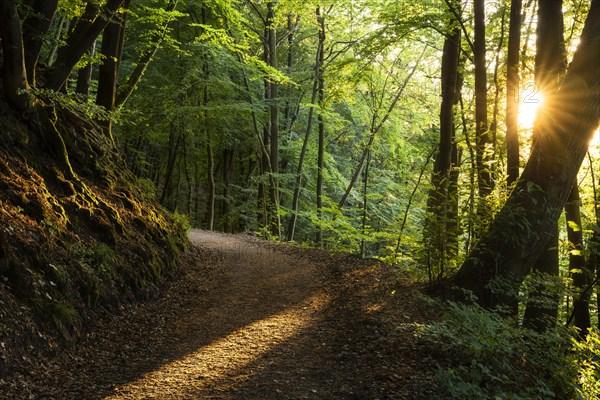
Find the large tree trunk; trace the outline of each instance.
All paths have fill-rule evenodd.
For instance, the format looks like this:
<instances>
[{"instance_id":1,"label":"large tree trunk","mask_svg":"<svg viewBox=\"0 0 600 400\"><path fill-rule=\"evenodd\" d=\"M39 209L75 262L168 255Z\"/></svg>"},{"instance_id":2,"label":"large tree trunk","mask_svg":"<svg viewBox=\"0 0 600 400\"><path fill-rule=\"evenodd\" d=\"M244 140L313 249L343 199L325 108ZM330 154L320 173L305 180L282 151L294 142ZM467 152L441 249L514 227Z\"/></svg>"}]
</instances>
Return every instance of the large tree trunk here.
<instances>
[{"instance_id":1,"label":"large tree trunk","mask_svg":"<svg viewBox=\"0 0 600 400\"><path fill-rule=\"evenodd\" d=\"M551 2L543 2L539 4L536 38L535 78L536 88L542 93L549 95L555 95L558 90L560 81L564 76L567 65L564 47L562 10L562 0L558 0ZM540 281L529 294L527 308L532 307L532 310L526 310L524 323L528 324L539 331L545 330L555 325L559 304L554 281L558 275L559 270L558 257L548 254L549 250L536 262L532 272L540 274ZM534 144L546 132L551 121L546 118L539 118L534 122L533 140ZM558 245L558 225L552 228L554 235L546 248L551 249ZM514 311L515 315L517 311L516 302ZM538 306L542 303L543 307Z\"/></svg>"},{"instance_id":2,"label":"large tree trunk","mask_svg":"<svg viewBox=\"0 0 600 400\"><path fill-rule=\"evenodd\" d=\"M523 325L538 332L543 332L556 324L558 313L558 307L560 299L557 278L559 271L559 232L558 225L556 225L549 240L536 263L532 273L532 283L529 291L523 318Z\"/></svg>"},{"instance_id":3,"label":"large tree trunk","mask_svg":"<svg viewBox=\"0 0 600 400\"><path fill-rule=\"evenodd\" d=\"M557 94L547 96L546 106L542 108L540 118L547 118L552 122L534 144L531 156L513 192L488 229L453 279L457 285L474 293L481 304L489 307L511 304L522 281L545 249L553 229L564 206L600 117L600 70L600 0L593 0L590 9L577 50L570 65L562 87Z\"/></svg>"}]
</instances>

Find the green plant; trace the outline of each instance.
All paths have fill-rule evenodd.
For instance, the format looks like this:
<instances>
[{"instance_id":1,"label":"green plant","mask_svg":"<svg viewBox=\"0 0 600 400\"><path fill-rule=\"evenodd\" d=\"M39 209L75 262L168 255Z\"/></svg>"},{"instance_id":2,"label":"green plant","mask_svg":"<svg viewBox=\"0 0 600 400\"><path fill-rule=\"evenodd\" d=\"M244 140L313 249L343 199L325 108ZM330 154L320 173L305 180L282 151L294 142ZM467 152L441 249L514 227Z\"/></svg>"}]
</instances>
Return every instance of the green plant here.
<instances>
[{"instance_id":1,"label":"green plant","mask_svg":"<svg viewBox=\"0 0 600 400\"><path fill-rule=\"evenodd\" d=\"M541 334L514 326L514 321L506 320L496 314L476 306L450 303L448 311L441 321L425 329L423 336L442 352L442 361L436 376L439 387L439 399L488 399L492 400L505 399L585 399L594 386L597 372L597 355L590 345L588 352L574 352L570 333L561 327ZM590 365L579 372L580 358L584 355ZM586 380L585 388L581 383L582 378Z\"/></svg>"}]
</instances>

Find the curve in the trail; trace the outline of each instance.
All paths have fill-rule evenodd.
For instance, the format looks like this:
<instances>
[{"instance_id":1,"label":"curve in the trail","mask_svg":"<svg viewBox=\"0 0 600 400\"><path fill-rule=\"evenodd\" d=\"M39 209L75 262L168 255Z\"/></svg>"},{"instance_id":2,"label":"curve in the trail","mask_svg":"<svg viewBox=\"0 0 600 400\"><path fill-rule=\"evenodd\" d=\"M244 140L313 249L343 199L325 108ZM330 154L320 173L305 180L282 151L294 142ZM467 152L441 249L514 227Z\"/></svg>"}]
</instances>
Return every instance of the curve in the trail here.
<instances>
[{"instance_id":1,"label":"curve in the trail","mask_svg":"<svg viewBox=\"0 0 600 400\"><path fill-rule=\"evenodd\" d=\"M121 315L100 319L96 328L82 335L77 346L59 353L9 386L12 399L101 400L182 399L291 400L407 400L430 399L427 385L432 367L420 354L414 333L422 312L412 281L400 282L392 269L350 257L330 256L325 252L278 245L243 235L230 235L192 230L189 238L194 245L187 255L180 277L168 283L160 297L124 307ZM9 387L0 380L0 387Z\"/></svg>"},{"instance_id":2,"label":"curve in the trail","mask_svg":"<svg viewBox=\"0 0 600 400\"><path fill-rule=\"evenodd\" d=\"M177 330L185 336L197 336L184 345L190 348L185 356L165 364L134 381L116 388L116 393L106 399L215 398L245 398L239 386L258 375L260 369L279 362L269 359L278 347L285 346L288 341L314 325L329 300L320 283L318 267L314 261L299 260L275 250L259 246L249 238L194 230L190 234L191 241L195 244L223 254L224 267L220 278L221 282L210 295L209 307L181 320ZM280 383L275 377L268 384L270 390L282 396L288 385L283 379ZM317 388L306 388L306 393L315 395ZM256 393L258 397L268 393Z\"/></svg>"}]
</instances>

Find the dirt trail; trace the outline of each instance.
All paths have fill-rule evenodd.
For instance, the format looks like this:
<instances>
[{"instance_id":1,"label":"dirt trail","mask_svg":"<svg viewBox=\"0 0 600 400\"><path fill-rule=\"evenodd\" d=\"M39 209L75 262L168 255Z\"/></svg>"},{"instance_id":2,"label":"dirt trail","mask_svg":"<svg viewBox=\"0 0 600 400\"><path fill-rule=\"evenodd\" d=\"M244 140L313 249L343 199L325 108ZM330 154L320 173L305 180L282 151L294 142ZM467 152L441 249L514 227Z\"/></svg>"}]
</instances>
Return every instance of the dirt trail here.
<instances>
[{"instance_id":1,"label":"dirt trail","mask_svg":"<svg viewBox=\"0 0 600 400\"><path fill-rule=\"evenodd\" d=\"M419 351L413 333L421 317L413 285L409 282L396 279L388 268L342 256L330 257L322 251L299 249L263 242L249 236L221 234L192 230L189 238L198 248L184 270L183 276L170 285L162 297L126 308L122 316L103 322L70 351L64 352L47 364L43 371L35 371L13 387L23 398L58 399L356 399L428 399L431 368Z\"/></svg>"}]
</instances>

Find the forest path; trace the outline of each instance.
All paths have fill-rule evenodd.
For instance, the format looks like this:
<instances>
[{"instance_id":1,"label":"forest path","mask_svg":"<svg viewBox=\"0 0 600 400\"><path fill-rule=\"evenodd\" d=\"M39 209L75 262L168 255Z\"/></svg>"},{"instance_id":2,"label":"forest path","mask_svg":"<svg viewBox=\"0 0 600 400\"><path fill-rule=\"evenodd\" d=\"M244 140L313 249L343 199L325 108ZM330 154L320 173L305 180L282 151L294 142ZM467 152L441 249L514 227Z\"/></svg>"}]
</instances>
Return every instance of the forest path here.
<instances>
[{"instance_id":1,"label":"forest path","mask_svg":"<svg viewBox=\"0 0 600 400\"><path fill-rule=\"evenodd\" d=\"M420 353L414 334L417 324L422 318L416 289L410 281L397 278L388 267L343 256L328 256L324 251L301 249L265 242L249 236L220 234L192 229L190 238L195 247L184 268L182 276L169 285L163 296L125 309L124 315L102 323L71 350L60 354L48 367L23 389L36 399L285 399L381 399L428 399L431 367Z\"/></svg>"}]
</instances>

